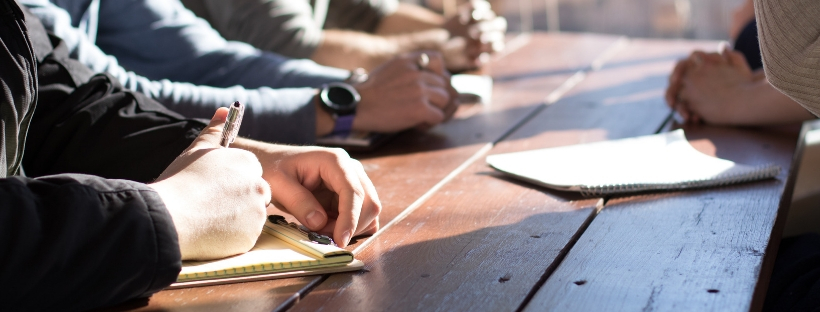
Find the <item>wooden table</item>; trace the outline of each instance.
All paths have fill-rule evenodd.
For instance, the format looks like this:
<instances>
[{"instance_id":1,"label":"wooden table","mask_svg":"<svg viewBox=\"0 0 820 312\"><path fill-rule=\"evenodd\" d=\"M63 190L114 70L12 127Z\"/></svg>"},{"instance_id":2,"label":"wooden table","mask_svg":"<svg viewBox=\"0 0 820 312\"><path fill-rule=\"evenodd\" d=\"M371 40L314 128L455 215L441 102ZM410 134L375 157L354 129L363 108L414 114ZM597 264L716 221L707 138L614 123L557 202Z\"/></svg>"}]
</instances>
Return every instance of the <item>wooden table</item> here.
<instances>
[{"instance_id":1,"label":"wooden table","mask_svg":"<svg viewBox=\"0 0 820 312\"><path fill-rule=\"evenodd\" d=\"M789 129L742 129L701 126L684 128L693 145L705 153L747 164L778 163L783 169L777 179L713 189L612 198L587 198L526 185L495 173L484 164L485 155L651 134L675 127L662 97L673 62L697 48L715 50L717 42L642 40L590 34L535 34L515 35L504 53L496 56L485 70L495 81L492 104L461 107L454 120L425 133L406 132L375 153L353 155L361 159L383 202L382 231L371 237L358 239L349 248L367 265L361 272L163 291L136 305L138 310L197 311L273 311L374 311L397 310L449 311L638 310L759 310L779 239L792 184L791 165L799 132Z\"/></svg>"}]
</instances>

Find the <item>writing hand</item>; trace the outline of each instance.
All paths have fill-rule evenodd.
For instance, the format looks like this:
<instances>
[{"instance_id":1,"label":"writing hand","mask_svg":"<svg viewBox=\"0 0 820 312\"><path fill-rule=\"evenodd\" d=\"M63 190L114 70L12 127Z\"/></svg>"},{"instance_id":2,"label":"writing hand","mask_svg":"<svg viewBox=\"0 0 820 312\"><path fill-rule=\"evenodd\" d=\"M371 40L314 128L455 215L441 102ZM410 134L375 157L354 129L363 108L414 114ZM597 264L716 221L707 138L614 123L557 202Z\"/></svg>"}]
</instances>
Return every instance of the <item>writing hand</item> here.
<instances>
[{"instance_id":1,"label":"writing hand","mask_svg":"<svg viewBox=\"0 0 820 312\"><path fill-rule=\"evenodd\" d=\"M213 117L210 123L193 143L172 163L166 169L154 183L149 184L161 197L171 215L178 234L180 250L183 260L194 259L202 260L220 258L246 252L252 248L261 232L266 216L266 207L270 201L270 188L262 176L262 168L256 157L251 153L243 150L231 148L222 148L219 144L228 110L220 107Z\"/></svg>"}]
</instances>

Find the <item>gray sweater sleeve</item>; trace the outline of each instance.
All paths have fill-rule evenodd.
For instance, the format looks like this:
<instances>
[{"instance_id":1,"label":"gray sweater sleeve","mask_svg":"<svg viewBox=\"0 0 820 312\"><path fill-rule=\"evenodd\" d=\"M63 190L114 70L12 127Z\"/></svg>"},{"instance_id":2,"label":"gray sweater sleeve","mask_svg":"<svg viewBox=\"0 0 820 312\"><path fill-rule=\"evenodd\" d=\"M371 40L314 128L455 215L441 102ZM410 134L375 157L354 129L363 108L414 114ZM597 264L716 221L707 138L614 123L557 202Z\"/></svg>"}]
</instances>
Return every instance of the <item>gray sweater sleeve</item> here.
<instances>
[{"instance_id":1,"label":"gray sweater sleeve","mask_svg":"<svg viewBox=\"0 0 820 312\"><path fill-rule=\"evenodd\" d=\"M371 33L375 31L383 18L394 13L398 7L398 0L331 0L329 4L328 12L325 24L325 29L329 29L334 28L356 30Z\"/></svg>"},{"instance_id":2,"label":"gray sweater sleeve","mask_svg":"<svg viewBox=\"0 0 820 312\"><path fill-rule=\"evenodd\" d=\"M766 76L770 83L776 88L797 102L815 115L820 116L820 18L820 3L815 0L755 0L755 10L758 26L758 31Z\"/></svg>"},{"instance_id":3,"label":"gray sweater sleeve","mask_svg":"<svg viewBox=\"0 0 820 312\"><path fill-rule=\"evenodd\" d=\"M202 18L207 20L225 39L246 42L260 49L295 58L310 58L322 41L322 29L315 22L313 18L313 9L308 1L298 0L183 0L184 5Z\"/></svg>"},{"instance_id":4,"label":"gray sweater sleeve","mask_svg":"<svg viewBox=\"0 0 820 312\"><path fill-rule=\"evenodd\" d=\"M310 58L322 41L322 26L314 18L315 11L308 0L183 0L184 4L200 17L205 19L227 39L246 42L260 49L277 53L294 58ZM331 0L329 4L324 23L324 29L336 28L372 32L376 29L382 18L395 12L398 6L398 0Z\"/></svg>"}]
</instances>

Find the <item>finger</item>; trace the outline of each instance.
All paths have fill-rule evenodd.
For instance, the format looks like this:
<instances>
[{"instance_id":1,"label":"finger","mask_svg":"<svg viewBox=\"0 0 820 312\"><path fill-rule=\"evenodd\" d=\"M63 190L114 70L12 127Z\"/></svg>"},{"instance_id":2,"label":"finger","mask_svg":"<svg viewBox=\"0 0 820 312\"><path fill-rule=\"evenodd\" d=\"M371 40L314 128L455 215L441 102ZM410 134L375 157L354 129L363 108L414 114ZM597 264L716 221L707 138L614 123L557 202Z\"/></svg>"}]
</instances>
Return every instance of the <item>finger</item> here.
<instances>
[{"instance_id":1,"label":"finger","mask_svg":"<svg viewBox=\"0 0 820 312\"><path fill-rule=\"evenodd\" d=\"M424 103L423 109L419 110L421 115L420 119L429 126L431 127L441 123L447 118L443 110L437 107L430 103Z\"/></svg>"},{"instance_id":2,"label":"finger","mask_svg":"<svg viewBox=\"0 0 820 312\"><path fill-rule=\"evenodd\" d=\"M444 59L441 53L437 51L423 51L425 52L410 53L414 56L412 59L415 63L422 53L427 54L429 61L427 65L424 69L442 76L448 76L449 74L445 67Z\"/></svg>"},{"instance_id":3,"label":"finger","mask_svg":"<svg viewBox=\"0 0 820 312\"><path fill-rule=\"evenodd\" d=\"M687 65L687 60L680 60L675 66L669 78L669 84L667 88L665 96L666 102L669 107L675 106L677 101L677 97L681 87L681 77L683 74Z\"/></svg>"},{"instance_id":4,"label":"finger","mask_svg":"<svg viewBox=\"0 0 820 312\"><path fill-rule=\"evenodd\" d=\"M721 64L719 65L727 64L727 60L726 59L722 54L718 53L703 53L701 56L705 62L705 63L714 64Z\"/></svg>"},{"instance_id":5,"label":"finger","mask_svg":"<svg viewBox=\"0 0 820 312\"><path fill-rule=\"evenodd\" d=\"M228 108L222 107L217 109L208 126L203 129L188 149L190 151L206 148L215 148L220 147L224 125L226 121L228 113Z\"/></svg>"},{"instance_id":6,"label":"finger","mask_svg":"<svg viewBox=\"0 0 820 312\"><path fill-rule=\"evenodd\" d=\"M444 121L448 121L452 118L458 109L460 102L458 91L455 90L452 86L448 86L447 90L450 97L450 101L447 104L442 110L445 116Z\"/></svg>"},{"instance_id":7,"label":"finger","mask_svg":"<svg viewBox=\"0 0 820 312\"><path fill-rule=\"evenodd\" d=\"M704 57L705 53L701 51L694 51L690 56L689 60L690 59L692 67L696 69L700 67L704 62Z\"/></svg>"},{"instance_id":8,"label":"finger","mask_svg":"<svg viewBox=\"0 0 820 312\"><path fill-rule=\"evenodd\" d=\"M276 191L271 194L271 202L282 206L283 209L291 214L302 224L314 231L318 230L323 228L327 222L327 214L312 193L296 180L293 180L282 175L280 179L276 179L268 182L272 185L276 185Z\"/></svg>"},{"instance_id":9,"label":"finger","mask_svg":"<svg viewBox=\"0 0 820 312\"><path fill-rule=\"evenodd\" d=\"M356 232L365 196L365 192L356 172L351 166L349 157L345 160L345 156L337 156L337 163L341 166L328 166L327 169L322 171L322 178L326 183L326 187L338 194L338 216L335 221L335 227L333 233L334 240L342 247L347 246L350 240Z\"/></svg>"},{"instance_id":10,"label":"finger","mask_svg":"<svg viewBox=\"0 0 820 312\"><path fill-rule=\"evenodd\" d=\"M419 74L420 79L426 86L433 87L443 88L449 85L449 77L446 78L440 75L430 72L424 71Z\"/></svg>"},{"instance_id":11,"label":"finger","mask_svg":"<svg viewBox=\"0 0 820 312\"><path fill-rule=\"evenodd\" d=\"M729 64L736 67L741 68L747 68L750 73L752 71L751 70L745 57L743 54L737 51L727 51L726 53Z\"/></svg>"},{"instance_id":12,"label":"finger","mask_svg":"<svg viewBox=\"0 0 820 312\"><path fill-rule=\"evenodd\" d=\"M427 86L425 89L425 98L428 103L442 111L444 111L451 101L452 100L450 94L445 87L434 87Z\"/></svg>"},{"instance_id":13,"label":"finger","mask_svg":"<svg viewBox=\"0 0 820 312\"><path fill-rule=\"evenodd\" d=\"M364 199L357 227L357 233L353 235L367 234L371 234L378 230L378 217L382 209L382 206L374 185L367 175L361 163L357 160L351 159L351 165L355 170L364 191Z\"/></svg>"}]
</instances>

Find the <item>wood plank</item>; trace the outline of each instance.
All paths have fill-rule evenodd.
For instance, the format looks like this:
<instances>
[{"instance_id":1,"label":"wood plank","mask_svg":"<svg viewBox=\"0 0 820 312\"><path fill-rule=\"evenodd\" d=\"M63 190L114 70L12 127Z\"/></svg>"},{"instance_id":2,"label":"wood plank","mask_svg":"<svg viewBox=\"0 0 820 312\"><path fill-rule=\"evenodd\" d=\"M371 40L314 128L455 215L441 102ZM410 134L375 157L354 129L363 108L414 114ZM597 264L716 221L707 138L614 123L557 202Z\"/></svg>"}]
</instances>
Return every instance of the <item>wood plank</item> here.
<instances>
[{"instance_id":1,"label":"wood plank","mask_svg":"<svg viewBox=\"0 0 820 312\"><path fill-rule=\"evenodd\" d=\"M455 118L449 122L436 127L425 133L413 132L404 133L377 151L370 153L359 153L352 155L361 161L377 190L384 207L380 220L381 224L387 224L440 181L486 145L499 139L515 125L538 109L545 97L577 72L588 68L593 60L616 41L618 37L612 36L561 34L562 35L532 34L526 39L526 45L496 59L484 71L494 77L493 102L487 106L477 105L461 107Z\"/></svg>"},{"instance_id":2,"label":"wood plank","mask_svg":"<svg viewBox=\"0 0 820 312\"><path fill-rule=\"evenodd\" d=\"M385 225L489 142L497 140L513 126L534 111L548 93L560 85L576 72L589 67L592 60L615 41L617 37L586 34L576 35L572 34L558 35L532 34L515 39L510 43L511 50L494 58L485 71L495 78L492 104L461 107L453 121L434 128L425 133L413 132L404 133L376 152L352 155L361 160L368 174L376 187L384 208L379 220ZM148 302L137 305L142 310L165 310L170 311L187 310L190 306L204 310L222 310L230 308L246 311L267 311L289 306L324 277L301 278L165 291L155 294ZM359 240L348 248L355 248L365 240Z\"/></svg>"},{"instance_id":3,"label":"wood plank","mask_svg":"<svg viewBox=\"0 0 820 312\"><path fill-rule=\"evenodd\" d=\"M368 272L356 275L334 275L311 292L292 309L298 311L313 311L328 308L353 311L420 310L510 311L519 308L554 267L594 214L597 199L584 199L572 194L550 191L513 181L493 172L481 160L472 164L413 213L380 234L358 256L365 261ZM637 42L627 45L613 61L613 66L605 65L601 71L593 73L554 105L543 110L493 149L492 153L510 152L652 133L664 123L670 111L661 101L644 99L644 93L661 94L666 83L656 83L657 76L668 72L674 60L692 48L692 44L668 46L666 42L658 43ZM642 59L634 57L640 51Z\"/></svg>"},{"instance_id":4,"label":"wood plank","mask_svg":"<svg viewBox=\"0 0 820 312\"><path fill-rule=\"evenodd\" d=\"M773 131L769 129L749 129L696 126L684 128L688 138L696 148L704 153L750 165L777 163L783 168L777 179L712 189L635 196L610 200L589 227L558 268L528 305L526 311L542 311L547 308L561 311L633 310L746 311L759 309L763 301L753 302L756 287L761 276L764 288L758 291L761 300L772 264L775 253L783 218L780 207L789 202L791 185L789 172L797 136L795 131Z\"/></svg>"}]
</instances>

